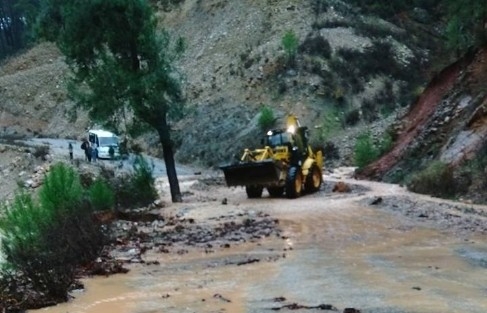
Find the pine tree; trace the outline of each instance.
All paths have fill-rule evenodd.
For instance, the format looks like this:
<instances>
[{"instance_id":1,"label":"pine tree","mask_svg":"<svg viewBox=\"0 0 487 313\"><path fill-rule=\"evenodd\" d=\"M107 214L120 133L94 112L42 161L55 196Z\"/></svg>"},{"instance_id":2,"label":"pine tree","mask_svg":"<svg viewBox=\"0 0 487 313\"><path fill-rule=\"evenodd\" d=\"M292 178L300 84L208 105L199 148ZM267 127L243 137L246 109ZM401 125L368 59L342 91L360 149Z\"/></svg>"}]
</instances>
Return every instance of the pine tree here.
<instances>
[{"instance_id":1,"label":"pine tree","mask_svg":"<svg viewBox=\"0 0 487 313\"><path fill-rule=\"evenodd\" d=\"M181 52L182 41L178 41L173 46L167 33L158 30L157 22L150 4L144 0L46 0L39 23L40 34L46 38L56 41L74 74L74 78L70 86L70 92L89 113L91 118L105 125L113 127L117 125L128 116L133 117L127 126L129 130L152 129L158 133L162 147L173 203L182 201L176 170L168 118L170 114L181 112L183 97L177 72L173 66L175 57Z\"/></svg>"}]
</instances>

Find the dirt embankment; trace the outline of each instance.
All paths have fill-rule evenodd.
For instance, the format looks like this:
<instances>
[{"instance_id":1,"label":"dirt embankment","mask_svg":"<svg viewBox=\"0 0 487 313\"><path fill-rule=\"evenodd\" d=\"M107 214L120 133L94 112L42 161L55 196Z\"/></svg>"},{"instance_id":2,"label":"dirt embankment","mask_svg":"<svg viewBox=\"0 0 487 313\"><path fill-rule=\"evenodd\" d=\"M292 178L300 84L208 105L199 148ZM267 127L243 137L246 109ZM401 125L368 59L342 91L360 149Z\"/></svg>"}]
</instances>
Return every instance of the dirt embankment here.
<instances>
[{"instance_id":1,"label":"dirt embankment","mask_svg":"<svg viewBox=\"0 0 487 313\"><path fill-rule=\"evenodd\" d=\"M413 106L396 126L397 138L391 151L356 174L359 178L369 178L390 181L401 181L400 177L404 177L424 168L432 160L439 160L449 165L454 169L473 159L481 160L487 145L487 95L482 84L486 81L487 65L487 46L467 54L461 59L443 70L433 79ZM459 183L464 189L468 187L467 195L477 201L484 201L482 196L475 195L479 192L477 185L482 185L484 180L477 182L478 178L483 179L480 172L487 172L487 167L476 170L473 176L470 188L463 183Z\"/></svg>"}]
</instances>

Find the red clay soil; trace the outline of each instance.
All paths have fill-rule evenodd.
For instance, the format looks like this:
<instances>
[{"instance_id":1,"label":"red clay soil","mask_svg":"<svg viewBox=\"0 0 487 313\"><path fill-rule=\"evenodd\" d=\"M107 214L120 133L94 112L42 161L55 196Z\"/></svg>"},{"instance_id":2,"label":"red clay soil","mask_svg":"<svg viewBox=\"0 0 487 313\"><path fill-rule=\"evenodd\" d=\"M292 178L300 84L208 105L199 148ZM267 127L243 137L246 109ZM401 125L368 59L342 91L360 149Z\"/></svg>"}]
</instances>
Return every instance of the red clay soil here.
<instances>
[{"instance_id":1,"label":"red clay soil","mask_svg":"<svg viewBox=\"0 0 487 313\"><path fill-rule=\"evenodd\" d=\"M356 175L360 178L379 179L399 161L408 147L419 134L440 103L443 98L453 87L459 76L461 71L472 62L475 54L471 53L447 67L434 77L422 94L403 119L403 129L399 135L392 150L376 161L370 164Z\"/></svg>"}]
</instances>

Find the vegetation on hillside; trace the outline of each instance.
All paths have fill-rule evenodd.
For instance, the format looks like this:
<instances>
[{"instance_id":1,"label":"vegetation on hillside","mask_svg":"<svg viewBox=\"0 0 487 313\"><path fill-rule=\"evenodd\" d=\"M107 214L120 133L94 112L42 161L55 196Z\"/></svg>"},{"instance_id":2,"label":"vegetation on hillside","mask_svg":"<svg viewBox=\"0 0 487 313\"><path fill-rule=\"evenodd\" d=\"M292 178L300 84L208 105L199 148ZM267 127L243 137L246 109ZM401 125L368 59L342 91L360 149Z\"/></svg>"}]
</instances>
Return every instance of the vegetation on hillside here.
<instances>
[{"instance_id":1,"label":"vegetation on hillside","mask_svg":"<svg viewBox=\"0 0 487 313\"><path fill-rule=\"evenodd\" d=\"M339 1L323 0L310 0L316 15L326 11L330 5L346 8L353 11L353 7L361 9L363 13L377 15L385 19L398 21L407 16L413 16L423 21L444 19L448 25L446 32L450 45L462 51L484 40L486 36L484 25L487 14L487 8L484 1L478 0L459 1L453 0L416 0L412 1L404 0L386 2L378 0L349 0L346 4ZM17 1L9 0L1 0L0 5L0 60L5 57L22 49L27 43L35 38L32 34L45 32L46 27L55 29L62 18L61 11L51 10L60 5L62 1L26 0ZM185 0L151 0L147 2L154 7L169 11L181 4Z\"/></svg>"},{"instance_id":2,"label":"vegetation on hillside","mask_svg":"<svg viewBox=\"0 0 487 313\"><path fill-rule=\"evenodd\" d=\"M447 26L445 30L449 48L453 48L459 56L467 50L485 43L487 39L487 31L485 28L485 22L487 19L487 6L483 0L469 0L465 1L449 0L401 0L386 2L378 0L351 0L350 3L362 9L369 14L376 14L385 19L392 20L399 20L406 16L411 16L423 22L436 19L446 21Z\"/></svg>"}]
</instances>

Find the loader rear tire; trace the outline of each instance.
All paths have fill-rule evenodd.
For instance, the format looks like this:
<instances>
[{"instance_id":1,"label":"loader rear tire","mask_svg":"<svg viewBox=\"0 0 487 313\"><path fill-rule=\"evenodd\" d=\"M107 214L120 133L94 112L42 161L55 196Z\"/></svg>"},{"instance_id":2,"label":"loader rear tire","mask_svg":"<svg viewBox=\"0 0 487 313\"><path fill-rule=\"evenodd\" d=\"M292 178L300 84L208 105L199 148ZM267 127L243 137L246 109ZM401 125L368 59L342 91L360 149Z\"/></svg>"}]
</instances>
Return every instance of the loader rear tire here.
<instances>
[{"instance_id":1,"label":"loader rear tire","mask_svg":"<svg viewBox=\"0 0 487 313\"><path fill-rule=\"evenodd\" d=\"M248 198L260 198L262 195L263 191L263 187L261 186L246 186L246 191Z\"/></svg>"},{"instance_id":2,"label":"loader rear tire","mask_svg":"<svg viewBox=\"0 0 487 313\"><path fill-rule=\"evenodd\" d=\"M294 166L289 168L286 179L286 197L291 199L296 198L300 196L302 192L303 179L301 171L301 167Z\"/></svg>"},{"instance_id":3,"label":"loader rear tire","mask_svg":"<svg viewBox=\"0 0 487 313\"><path fill-rule=\"evenodd\" d=\"M315 192L319 190L322 183L322 175L320 170L316 164L313 164L310 169L309 172L306 177L305 186L305 190L308 194L309 193Z\"/></svg>"},{"instance_id":4,"label":"loader rear tire","mask_svg":"<svg viewBox=\"0 0 487 313\"><path fill-rule=\"evenodd\" d=\"M268 187L267 189L270 196L271 197L281 197L283 195L284 191L284 187Z\"/></svg>"}]
</instances>

